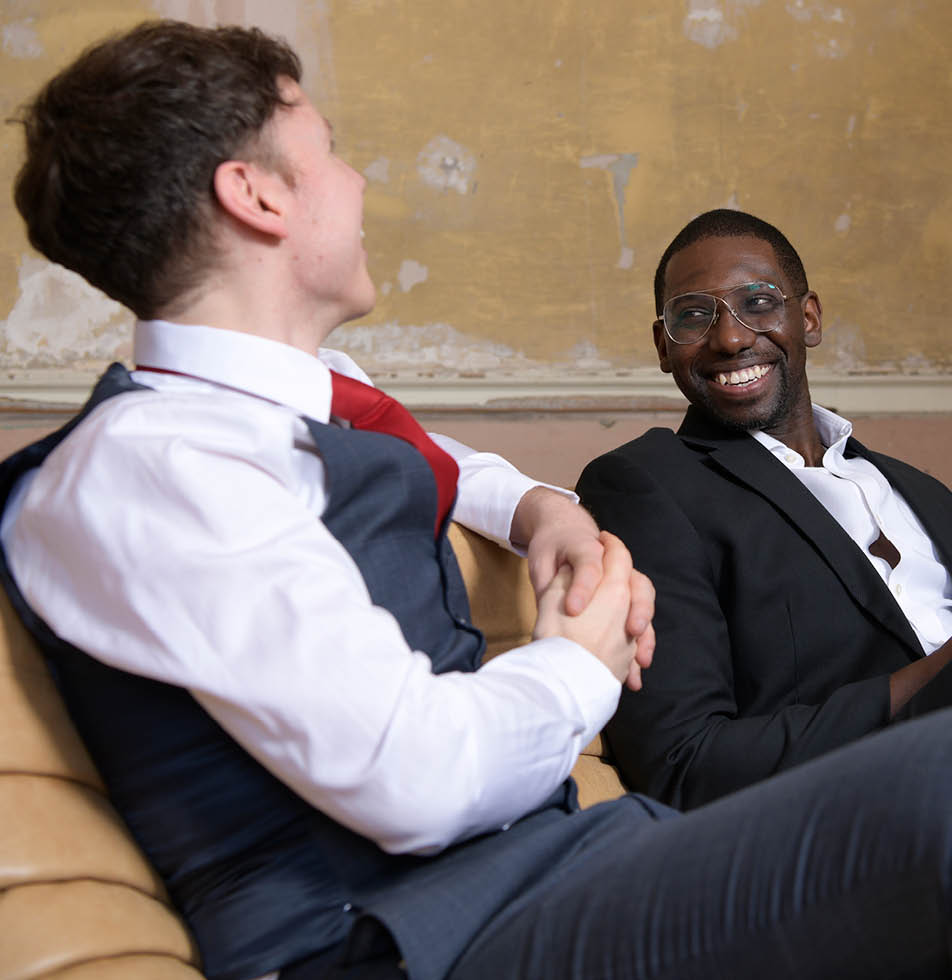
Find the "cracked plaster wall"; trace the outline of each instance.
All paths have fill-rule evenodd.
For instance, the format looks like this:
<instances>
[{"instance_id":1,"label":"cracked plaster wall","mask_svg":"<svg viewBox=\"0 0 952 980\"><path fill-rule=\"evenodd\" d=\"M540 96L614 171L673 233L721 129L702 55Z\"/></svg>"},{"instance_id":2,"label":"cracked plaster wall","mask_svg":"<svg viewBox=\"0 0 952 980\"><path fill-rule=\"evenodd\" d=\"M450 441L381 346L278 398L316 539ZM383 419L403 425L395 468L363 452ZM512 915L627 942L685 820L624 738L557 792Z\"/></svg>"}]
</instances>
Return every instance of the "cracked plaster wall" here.
<instances>
[{"instance_id":1,"label":"cracked plaster wall","mask_svg":"<svg viewBox=\"0 0 952 980\"><path fill-rule=\"evenodd\" d=\"M952 6L945 0L848 0L647 0L590 4L561 0L530 4L459 0L190 0L55 2L8 0L0 7L0 76L4 119L86 42L154 15L256 24L287 36L304 57L306 89L334 123L339 152L367 177L365 228L371 269L380 292L376 311L340 332L337 344L353 350L367 369L391 376L477 374L523 377L550 371L597 373L653 365L651 279L659 253L685 220L710 207L736 206L776 222L802 251L812 284L824 301L827 333L812 363L844 373L947 373L952 371L952 335L942 320L950 261L952 130L945 119L952 83ZM115 304L31 253L8 194L0 205L1 364L7 376L38 367L87 371L129 352L130 316ZM19 133L7 125L0 154L0 179L9 188L20 156Z\"/></svg>"}]
</instances>

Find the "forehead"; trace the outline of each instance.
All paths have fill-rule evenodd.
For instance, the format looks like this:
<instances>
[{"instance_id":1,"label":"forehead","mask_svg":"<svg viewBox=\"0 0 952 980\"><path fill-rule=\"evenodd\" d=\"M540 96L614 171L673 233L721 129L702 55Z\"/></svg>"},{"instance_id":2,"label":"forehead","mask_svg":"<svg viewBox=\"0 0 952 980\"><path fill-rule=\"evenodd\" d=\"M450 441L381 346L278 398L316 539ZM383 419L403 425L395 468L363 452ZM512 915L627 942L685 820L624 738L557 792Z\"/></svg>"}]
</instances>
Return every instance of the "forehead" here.
<instances>
[{"instance_id":1,"label":"forehead","mask_svg":"<svg viewBox=\"0 0 952 980\"><path fill-rule=\"evenodd\" d=\"M278 82L281 94L287 104L285 107L279 107L272 120L274 128L279 135L296 136L307 133L316 138L329 136L331 131L330 124L316 109L298 84L289 78L283 78Z\"/></svg>"},{"instance_id":2,"label":"forehead","mask_svg":"<svg viewBox=\"0 0 952 980\"><path fill-rule=\"evenodd\" d=\"M786 285L773 248L769 242L753 236L725 236L704 238L682 249L670 258L665 274L665 299L687 292L698 291L715 291L761 279L769 281L785 289Z\"/></svg>"}]
</instances>

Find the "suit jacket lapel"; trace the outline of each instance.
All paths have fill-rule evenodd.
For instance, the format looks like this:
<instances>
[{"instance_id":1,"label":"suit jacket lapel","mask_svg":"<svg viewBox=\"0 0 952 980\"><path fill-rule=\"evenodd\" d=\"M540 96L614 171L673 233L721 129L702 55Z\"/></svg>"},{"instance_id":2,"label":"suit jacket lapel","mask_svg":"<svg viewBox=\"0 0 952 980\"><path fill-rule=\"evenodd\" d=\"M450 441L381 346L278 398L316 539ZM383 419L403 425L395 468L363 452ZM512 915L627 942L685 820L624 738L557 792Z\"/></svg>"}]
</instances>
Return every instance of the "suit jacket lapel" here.
<instances>
[{"instance_id":1,"label":"suit jacket lapel","mask_svg":"<svg viewBox=\"0 0 952 980\"><path fill-rule=\"evenodd\" d=\"M747 486L766 500L806 537L856 600L877 621L908 647L911 654L922 656L921 646L907 619L871 563L858 552L857 545L803 484L792 475L784 465L747 433L735 433L706 418L691 406L678 434L687 442L706 449L710 460L734 479Z\"/></svg>"}]
</instances>

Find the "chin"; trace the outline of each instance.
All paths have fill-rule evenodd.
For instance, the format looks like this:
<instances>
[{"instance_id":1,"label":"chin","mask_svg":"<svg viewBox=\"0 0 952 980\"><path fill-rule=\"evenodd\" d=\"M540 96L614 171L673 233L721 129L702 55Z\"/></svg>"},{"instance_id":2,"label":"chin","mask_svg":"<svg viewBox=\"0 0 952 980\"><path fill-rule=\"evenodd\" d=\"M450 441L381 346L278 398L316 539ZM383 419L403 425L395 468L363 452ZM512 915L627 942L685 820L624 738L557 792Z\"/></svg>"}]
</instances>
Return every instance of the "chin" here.
<instances>
[{"instance_id":1,"label":"chin","mask_svg":"<svg viewBox=\"0 0 952 980\"><path fill-rule=\"evenodd\" d=\"M376 298L376 292L374 287L371 283L363 296L357 297L349 304L340 321L342 324L362 317L368 314L374 309Z\"/></svg>"}]
</instances>

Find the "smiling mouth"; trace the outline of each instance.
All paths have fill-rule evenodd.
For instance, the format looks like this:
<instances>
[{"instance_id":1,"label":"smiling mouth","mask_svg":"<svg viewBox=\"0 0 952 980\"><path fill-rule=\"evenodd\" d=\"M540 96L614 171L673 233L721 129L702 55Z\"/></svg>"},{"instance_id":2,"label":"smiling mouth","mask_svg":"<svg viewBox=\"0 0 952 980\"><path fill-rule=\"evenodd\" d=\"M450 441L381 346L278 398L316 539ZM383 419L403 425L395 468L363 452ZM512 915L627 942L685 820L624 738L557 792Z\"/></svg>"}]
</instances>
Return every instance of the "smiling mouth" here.
<instances>
[{"instance_id":1,"label":"smiling mouth","mask_svg":"<svg viewBox=\"0 0 952 980\"><path fill-rule=\"evenodd\" d=\"M746 386L762 378L771 371L773 365L766 365L760 364L727 373L719 373L714 376L713 381L722 386L729 387Z\"/></svg>"}]
</instances>

